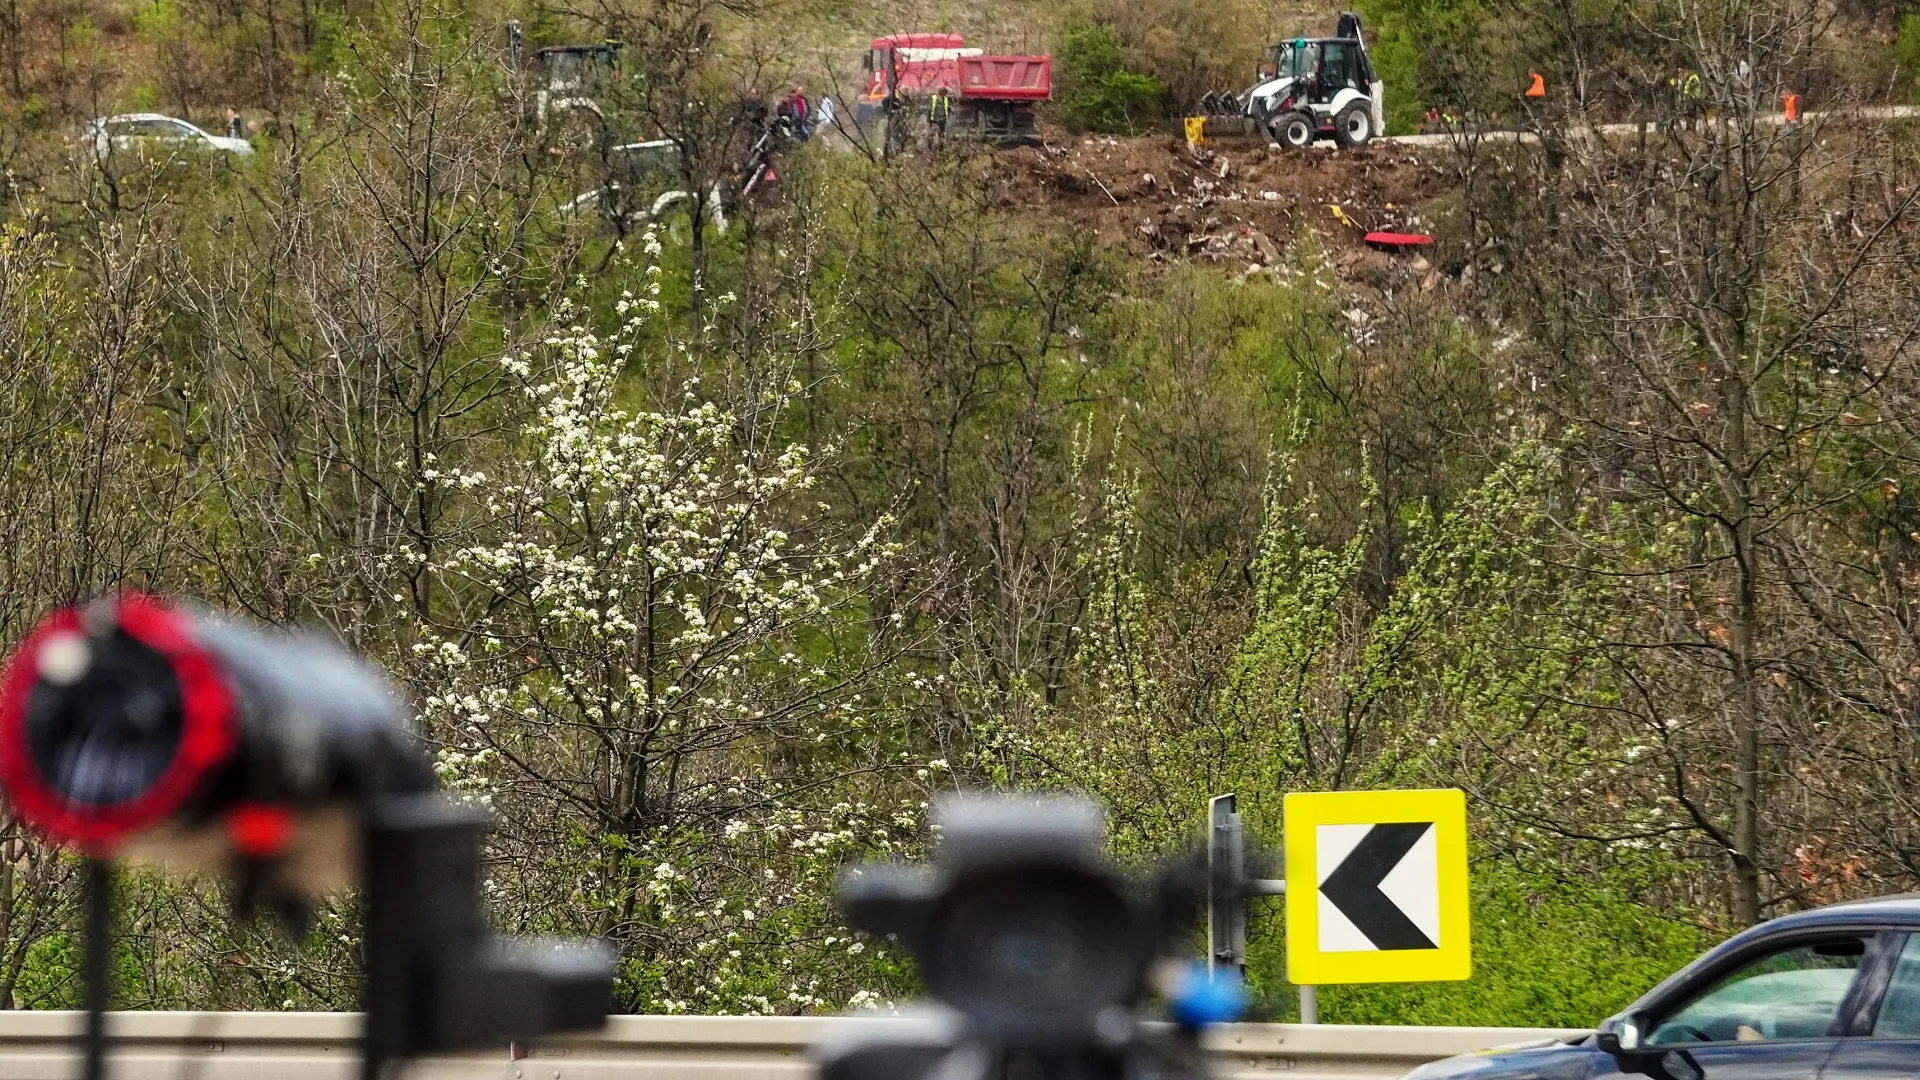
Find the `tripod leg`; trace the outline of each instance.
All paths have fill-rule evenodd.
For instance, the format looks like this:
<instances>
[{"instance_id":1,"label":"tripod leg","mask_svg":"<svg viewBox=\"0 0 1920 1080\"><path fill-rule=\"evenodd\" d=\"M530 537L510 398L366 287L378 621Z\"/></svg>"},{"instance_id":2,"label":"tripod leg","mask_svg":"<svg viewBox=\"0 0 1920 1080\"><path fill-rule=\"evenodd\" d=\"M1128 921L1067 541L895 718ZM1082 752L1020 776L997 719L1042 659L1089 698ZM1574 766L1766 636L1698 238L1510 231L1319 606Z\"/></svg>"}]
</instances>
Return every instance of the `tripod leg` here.
<instances>
[{"instance_id":1,"label":"tripod leg","mask_svg":"<svg viewBox=\"0 0 1920 1080\"><path fill-rule=\"evenodd\" d=\"M84 884L85 920L82 966L83 1002L86 1015L82 1038L83 1080L105 1080L105 1024L110 995L109 974L112 939L112 901L113 877L111 864L104 859L91 857L86 860Z\"/></svg>"}]
</instances>

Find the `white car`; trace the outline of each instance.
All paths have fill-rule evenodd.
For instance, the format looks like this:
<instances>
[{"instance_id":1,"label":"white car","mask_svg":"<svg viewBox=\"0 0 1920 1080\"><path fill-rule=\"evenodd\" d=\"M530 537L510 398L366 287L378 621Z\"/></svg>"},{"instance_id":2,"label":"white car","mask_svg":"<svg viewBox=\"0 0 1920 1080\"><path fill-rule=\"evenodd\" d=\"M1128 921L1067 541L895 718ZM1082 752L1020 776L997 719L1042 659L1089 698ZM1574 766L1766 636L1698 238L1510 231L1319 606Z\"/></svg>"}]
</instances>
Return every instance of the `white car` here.
<instances>
[{"instance_id":1,"label":"white car","mask_svg":"<svg viewBox=\"0 0 1920 1080\"><path fill-rule=\"evenodd\" d=\"M95 119L85 126L80 141L83 147L91 147L102 159L113 153L150 153L160 148L211 149L241 156L252 155L252 146L247 140L211 134L186 121L154 113L133 113Z\"/></svg>"}]
</instances>

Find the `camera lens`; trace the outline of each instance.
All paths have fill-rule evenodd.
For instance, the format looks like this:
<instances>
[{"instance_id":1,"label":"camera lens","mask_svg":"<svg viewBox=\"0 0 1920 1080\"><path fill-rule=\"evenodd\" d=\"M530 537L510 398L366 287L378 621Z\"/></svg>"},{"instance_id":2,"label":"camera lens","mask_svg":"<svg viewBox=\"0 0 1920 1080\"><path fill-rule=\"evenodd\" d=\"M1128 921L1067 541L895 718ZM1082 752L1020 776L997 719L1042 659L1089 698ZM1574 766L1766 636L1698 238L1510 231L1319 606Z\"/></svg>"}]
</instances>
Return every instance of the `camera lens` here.
<instances>
[{"instance_id":1,"label":"camera lens","mask_svg":"<svg viewBox=\"0 0 1920 1080\"><path fill-rule=\"evenodd\" d=\"M1103 1008L1129 999L1142 975L1132 907L1108 879L1061 867L1004 869L964 880L942 911L927 920L931 932L924 973L934 994L991 1029L1007 1035L1041 1037L1081 1031Z\"/></svg>"},{"instance_id":2,"label":"camera lens","mask_svg":"<svg viewBox=\"0 0 1920 1080\"><path fill-rule=\"evenodd\" d=\"M117 629L107 639L91 647L88 663L76 682L66 685L44 681L34 687L26 709L26 742L33 763L50 788L68 803L97 808L131 802L146 794L175 758L183 728L179 681L163 655Z\"/></svg>"},{"instance_id":3,"label":"camera lens","mask_svg":"<svg viewBox=\"0 0 1920 1080\"><path fill-rule=\"evenodd\" d=\"M1012 924L998 928L988 939L984 953L986 963L998 971L1002 980L1035 985L1058 982L1073 970L1074 948L1069 938L1073 929L1053 912L1025 912L1010 917Z\"/></svg>"}]
</instances>

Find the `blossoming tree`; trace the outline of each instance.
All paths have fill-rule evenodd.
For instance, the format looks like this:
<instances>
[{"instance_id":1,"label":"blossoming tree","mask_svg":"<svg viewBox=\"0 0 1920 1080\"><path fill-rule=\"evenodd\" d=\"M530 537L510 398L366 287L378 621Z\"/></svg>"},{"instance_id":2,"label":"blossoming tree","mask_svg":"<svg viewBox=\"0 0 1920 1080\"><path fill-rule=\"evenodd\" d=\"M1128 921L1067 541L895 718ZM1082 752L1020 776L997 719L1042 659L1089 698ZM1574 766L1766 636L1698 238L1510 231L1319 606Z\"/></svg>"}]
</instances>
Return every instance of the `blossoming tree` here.
<instances>
[{"instance_id":1,"label":"blossoming tree","mask_svg":"<svg viewBox=\"0 0 1920 1080\"><path fill-rule=\"evenodd\" d=\"M785 400L798 386L730 405L704 399L696 382L668 406L635 407L622 373L655 347L642 334L659 301L628 296L618 304L619 328L605 339L585 319L504 363L530 400L533 418L504 475L439 477L485 510L477 539L434 567L455 604L414 646L427 734L442 744L441 769L447 784L495 807L505 824L489 886L499 916L523 928L602 934L622 950L621 1004L645 1011L793 1012L876 1000L897 983L891 961L838 928L827 901L834 869L854 855L891 852L915 835L926 787L941 764L913 761L902 719L913 680L897 675L904 632L863 603L863 584L894 555L884 519L856 531L833 526L814 492L818 462L778 436Z\"/></svg>"}]
</instances>

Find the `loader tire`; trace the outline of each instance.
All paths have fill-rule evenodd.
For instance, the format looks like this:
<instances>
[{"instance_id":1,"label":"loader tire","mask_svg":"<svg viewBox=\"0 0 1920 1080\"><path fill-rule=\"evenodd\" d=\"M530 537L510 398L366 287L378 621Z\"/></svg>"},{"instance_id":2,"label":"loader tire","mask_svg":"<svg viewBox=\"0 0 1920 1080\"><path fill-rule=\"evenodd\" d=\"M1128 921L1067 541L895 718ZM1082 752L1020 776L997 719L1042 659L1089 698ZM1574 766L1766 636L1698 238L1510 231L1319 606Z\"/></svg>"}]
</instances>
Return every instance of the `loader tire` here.
<instances>
[{"instance_id":1,"label":"loader tire","mask_svg":"<svg viewBox=\"0 0 1920 1080\"><path fill-rule=\"evenodd\" d=\"M1288 149L1304 149L1312 145L1317 134L1317 127L1313 118L1303 112L1289 112L1284 113L1269 124L1273 141Z\"/></svg>"},{"instance_id":2,"label":"loader tire","mask_svg":"<svg viewBox=\"0 0 1920 1080\"><path fill-rule=\"evenodd\" d=\"M1347 148L1358 148L1367 145L1375 135L1372 115L1368 103L1361 101L1354 101L1341 110L1334 120L1334 137L1337 144Z\"/></svg>"}]
</instances>

